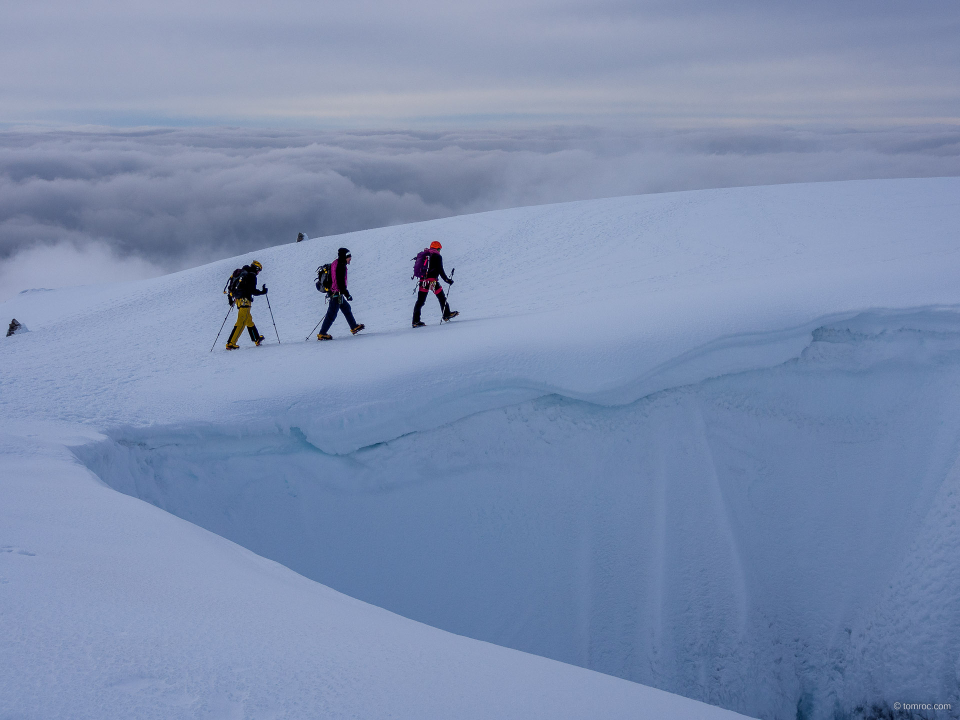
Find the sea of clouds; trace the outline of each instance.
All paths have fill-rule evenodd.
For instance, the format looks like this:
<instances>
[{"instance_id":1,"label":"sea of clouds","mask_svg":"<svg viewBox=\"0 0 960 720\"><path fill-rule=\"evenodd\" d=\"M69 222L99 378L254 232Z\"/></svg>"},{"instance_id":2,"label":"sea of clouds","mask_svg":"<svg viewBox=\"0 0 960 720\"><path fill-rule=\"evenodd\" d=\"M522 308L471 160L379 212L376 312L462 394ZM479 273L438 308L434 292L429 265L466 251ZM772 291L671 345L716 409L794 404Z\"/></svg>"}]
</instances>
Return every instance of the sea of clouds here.
<instances>
[{"instance_id":1,"label":"sea of clouds","mask_svg":"<svg viewBox=\"0 0 960 720\"><path fill-rule=\"evenodd\" d=\"M312 237L508 207L633 194L747 185L869 178L960 176L960 126L931 125L890 129L772 128L668 130L617 130L588 127L533 127L514 130L388 131L261 130L240 128L0 130L0 301L26 288L63 286L153 276L259 248L294 241L298 231Z\"/></svg>"}]
</instances>

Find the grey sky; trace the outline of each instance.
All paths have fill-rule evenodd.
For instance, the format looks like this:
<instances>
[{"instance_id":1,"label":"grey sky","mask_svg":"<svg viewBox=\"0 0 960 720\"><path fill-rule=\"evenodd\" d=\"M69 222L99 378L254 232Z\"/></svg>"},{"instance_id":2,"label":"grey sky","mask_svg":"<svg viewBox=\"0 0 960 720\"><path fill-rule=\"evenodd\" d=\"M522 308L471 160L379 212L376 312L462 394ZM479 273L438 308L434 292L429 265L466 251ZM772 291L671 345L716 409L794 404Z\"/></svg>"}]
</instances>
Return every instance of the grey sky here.
<instances>
[{"instance_id":1,"label":"grey sky","mask_svg":"<svg viewBox=\"0 0 960 720\"><path fill-rule=\"evenodd\" d=\"M427 122L441 124L519 121L631 122L641 118L664 125L773 122L908 123L960 119L960 4L955 0L814 2L559 0L441 2L437 0L362 0L342 2L180 0L142 1L3 0L0 30L0 123L196 124L320 124L381 126Z\"/></svg>"}]
</instances>

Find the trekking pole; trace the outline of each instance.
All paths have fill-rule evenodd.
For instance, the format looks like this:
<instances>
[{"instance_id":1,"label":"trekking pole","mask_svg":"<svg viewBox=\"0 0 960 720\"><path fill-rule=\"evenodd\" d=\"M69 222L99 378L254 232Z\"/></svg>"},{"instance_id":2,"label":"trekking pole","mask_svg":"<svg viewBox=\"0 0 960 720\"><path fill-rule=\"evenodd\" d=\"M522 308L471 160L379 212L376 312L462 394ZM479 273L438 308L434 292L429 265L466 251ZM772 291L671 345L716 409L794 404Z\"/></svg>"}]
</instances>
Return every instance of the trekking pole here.
<instances>
[{"instance_id":1,"label":"trekking pole","mask_svg":"<svg viewBox=\"0 0 960 720\"><path fill-rule=\"evenodd\" d=\"M272 310L270 303L268 294L264 294L268 304L268 309L270 310L271 318L275 328L275 332L277 335L278 340L278 344L280 344L280 341L278 332L273 315Z\"/></svg>"},{"instance_id":2,"label":"trekking pole","mask_svg":"<svg viewBox=\"0 0 960 720\"><path fill-rule=\"evenodd\" d=\"M322 315L320 320L315 327L308 336L305 337L305 341L310 339L310 336L314 333L312 332L316 331L320 324L322 323L326 313L323 314L325 315ZM329 302L329 297L327 297L325 301L325 304Z\"/></svg>"},{"instance_id":3,"label":"trekking pole","mask_svg":"<svg viewBox=\"0 0 960 720\"><path fill-rule=\"evenodd\" d=\"M231 306L228 310L228 312L224 319L223 323L212 347L211 348L211 353L218 341L223 328L234 306Z\"/></svg>"},{"instance_id":4,"label":"trekking pole","mask_svg":"<svg viewBox=\"0 0 960 720\"><path fill-rule=\"evenodd\" d=\"M322 316L320 320L316 325L315 328L305 338L305 341L310 339L310 338L314 331L316 331L319 326L322 322L324 318Z\"/></svg>"},{"instance_id":5,"label":"trekking pole","mask_svg":"<svg viewBox=\"0 0 960 720\"><path fill-rule=\"evenodd\" d=\"M452 292L452 284L448 286L448 291L445 297L445 303L443 315L446 316L449 312L449 297ZM455 273L455 268L453 268L450 273L451 281ZM443 321L441 319L441 324Z\"/></svg>"}]
</instances>

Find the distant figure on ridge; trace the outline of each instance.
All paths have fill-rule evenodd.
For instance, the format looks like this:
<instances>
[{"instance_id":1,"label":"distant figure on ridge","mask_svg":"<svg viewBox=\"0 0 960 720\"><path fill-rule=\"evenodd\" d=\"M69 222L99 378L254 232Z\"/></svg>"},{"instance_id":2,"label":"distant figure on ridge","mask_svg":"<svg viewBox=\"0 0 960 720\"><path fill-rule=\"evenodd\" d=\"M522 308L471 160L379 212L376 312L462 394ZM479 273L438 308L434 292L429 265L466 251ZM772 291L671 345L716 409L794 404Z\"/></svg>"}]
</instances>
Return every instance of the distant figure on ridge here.
<instances>
[{"instance_id":1,"label":"distant figure on ridge","mask_svg":"<svg viewBox=\"0 0 960 720\"><path fill-rule=\"evenodd\" d=\"M254 260L250 265L243 267L238 279L230 288L230 296L235 302L238 312L236 324L226 344L226 350L238 349L237 341L245 326L248 330L251 339L258 347L264 339L259 333L252 319L251 308L253 296L266 295L269 289L264 285L261 291L256 288L257 276L262 269L262 264Z\"/></svg>"},{"instance_id":2,"label":"distant figure on ridge","mask_svg":"<svg viewBox=\"0 0 960 720\"><path fill-rule=\"evenodd\" d=\"M365 326L355 321L349 302L353 299L347 288L347 269L352 257L349 249L340 247L338 251L338 257L330 266L330 290L326 293L329 302L329 306L317 337L318 340L331 340L332 336L327 333L337 316L338 312L342 312L354 335L363 330Z\"/></svg>"},{"instance_id":3,"label":"distant figure on ridge","mask_svg":"<svg viewBox=\"0 0 960 720\"><path fill-rule=\"evenodd\" d=\"M416 256L414 268L414 277L419 279L417 298L413 313L412 328L418 328L426 325L421 320L421 311L429 292L433 291L439 301L442 312L442 320L447 321L460 314L450 309L438 278L443 278L449 285L453 285L453 278L448 278L444 271L442 258L439 252L443 246L437 241L433 241L429 246Z\"/></svg>"}]
</instances>

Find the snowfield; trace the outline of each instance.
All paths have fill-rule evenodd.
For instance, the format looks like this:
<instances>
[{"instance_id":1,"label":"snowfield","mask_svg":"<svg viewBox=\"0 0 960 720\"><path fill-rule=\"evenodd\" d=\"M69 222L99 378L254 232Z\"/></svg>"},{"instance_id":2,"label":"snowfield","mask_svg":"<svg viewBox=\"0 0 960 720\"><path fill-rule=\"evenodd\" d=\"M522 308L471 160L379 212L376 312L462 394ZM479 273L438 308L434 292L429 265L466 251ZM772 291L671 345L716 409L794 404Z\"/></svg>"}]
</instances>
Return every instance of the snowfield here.
<instances>
[{"instance_id":1,"label":"snowfield","mask_svg":"<svg viewBox=\"0 0 960 720\"><path fill-rule=\"evenodd\" d=\"M0 664L0 717L458 717L815 718L860 717L898 702L953 705L928 717L957 717L960 699L960 178L754 187L619 198L493 212L288 244L148 281L24 293L0 305L0 322L15 318L31 329L0 341ZM282 345L278 344L265 298L256 298L252 313L268 343L230 353L211 345L228 308L220 289L235 266L258 259ZM353 338L339 318L327 344L305 338L326 309L312 279L341 245L351 248L352 309L367 331ZM462 316L441 327L437 302L428 297L422 329L410 330L412 257L433 240L441 241L446 269L457 268L450 303Z\"/></svg>"}]
</instances>

